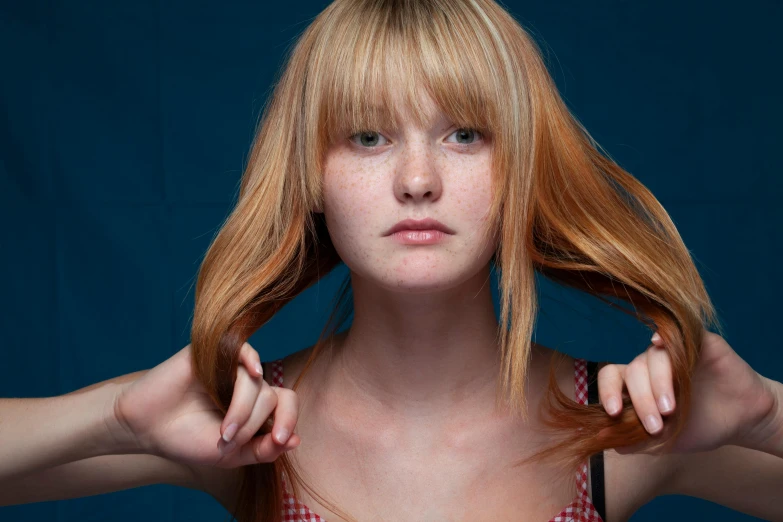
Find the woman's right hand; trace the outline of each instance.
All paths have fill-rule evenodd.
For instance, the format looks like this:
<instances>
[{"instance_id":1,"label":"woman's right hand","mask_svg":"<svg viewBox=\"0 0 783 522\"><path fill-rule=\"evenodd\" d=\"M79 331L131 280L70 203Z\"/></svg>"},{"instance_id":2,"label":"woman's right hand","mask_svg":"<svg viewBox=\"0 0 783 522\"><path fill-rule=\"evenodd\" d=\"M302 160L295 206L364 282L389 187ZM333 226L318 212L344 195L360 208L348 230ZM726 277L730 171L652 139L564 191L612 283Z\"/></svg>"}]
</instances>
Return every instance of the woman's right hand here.
<instances>
[{"instance_id":1,"label":"woman's right hand","mask_svg":"<svg viewBox=\"0 0 783 522\"><path fill-rule=\"evenodd\" d=\"M194 374L190 344L134 381L123 384L116 397L114 405L115 424L134 440L140 452L157 455L180 463L230 468L273 461L284 452L296 448L300 442L298 435L293 433L298 414L298 397L293 390L269 385L254 368L261 363L258 354L247 342L241 347L232 399L225 418ZM253 437L273 412L274 424L270 433ZM222 437L233 423L238 427L229 444ZM280 444L277 437L287 430L291 435Z\"/></svg>"}]
</instances>

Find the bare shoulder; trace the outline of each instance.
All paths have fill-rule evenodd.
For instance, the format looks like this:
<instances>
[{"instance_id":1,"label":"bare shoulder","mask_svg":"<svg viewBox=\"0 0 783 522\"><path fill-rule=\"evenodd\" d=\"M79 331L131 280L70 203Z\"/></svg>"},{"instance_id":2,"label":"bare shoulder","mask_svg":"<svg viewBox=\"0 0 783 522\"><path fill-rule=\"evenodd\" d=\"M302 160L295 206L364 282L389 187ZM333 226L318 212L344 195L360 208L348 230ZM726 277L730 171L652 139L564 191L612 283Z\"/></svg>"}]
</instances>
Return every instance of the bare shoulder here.
<instances>
[{"instance_id":1,"label":"bare shoulder","mask_svg":"<svg viewBox=\"0 0 783 522\"><path fill-rule=\"evenodd\" d=\"M606 522L618 522L628 520L637 510L657 497L666 494L668 484L675 472L678 461L675 455L653 455L638 453L622 455L612 449L604 451L604 481L606 516ZM533 350L534 361L539 360L539 367L544 373L548 372L550 362L555 355L563 358L563 363L558 365L556 369L557 380L562 391L569 397L575 397L574 358L550 348L534 343ZM592 491L592 479L588 474L588 489Z\"/></svg>"},{"instance_id":2,"label":"bare shoulder","mask_svg":"<svg viewBox=\"0 0 783 522\"><path fill-rule=\"evenodd\" d=\"M333 335L324 342L329 346L321 346L321 351L313 360L311 367L307 371L307 377L305 380L308 388L312 387L317 389L322 382L322 380L329 371L331 358L330 355L338 352L347 335L347 330ZM285 356L282 360L284 387L291 389L294 383L303 371L314 350L315 345L311 345ZM301 394L304 392L303 388L298 388L297 392Z\"/></svg>"}]
</instances>

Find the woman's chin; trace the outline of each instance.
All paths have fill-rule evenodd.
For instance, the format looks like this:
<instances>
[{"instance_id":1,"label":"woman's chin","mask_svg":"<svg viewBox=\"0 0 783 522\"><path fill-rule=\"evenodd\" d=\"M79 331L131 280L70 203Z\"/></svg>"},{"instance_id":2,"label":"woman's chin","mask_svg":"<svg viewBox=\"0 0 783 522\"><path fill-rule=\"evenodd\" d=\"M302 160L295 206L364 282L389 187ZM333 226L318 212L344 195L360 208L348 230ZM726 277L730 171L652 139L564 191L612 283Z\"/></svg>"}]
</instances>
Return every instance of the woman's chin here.
<instances>
[{"instance_id":1,"label":"woman's chin","mask_svg":"<svg viewBox=\"0 0 783 522\"><path fill-rule=\"evenodd\" d=\"M414 294L431 294L453 289L471 278L471 274L461 274L448 272L434 268L430 268L423 272L417 273L411 270L384 275L375 281L377 285L391 292Z\"/></svg>"}]
</instances>

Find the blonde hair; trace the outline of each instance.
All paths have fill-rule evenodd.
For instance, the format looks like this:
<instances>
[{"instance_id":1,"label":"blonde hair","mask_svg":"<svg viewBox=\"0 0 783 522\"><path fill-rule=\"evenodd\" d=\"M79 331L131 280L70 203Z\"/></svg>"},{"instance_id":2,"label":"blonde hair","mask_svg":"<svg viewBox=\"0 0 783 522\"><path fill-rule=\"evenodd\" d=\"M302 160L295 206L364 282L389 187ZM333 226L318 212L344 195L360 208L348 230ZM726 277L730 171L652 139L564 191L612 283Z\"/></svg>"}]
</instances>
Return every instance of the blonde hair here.
<instances>
[{"instance_id":1,"label":"blonde hair","mask_svg":"<svg viewBox=\"0 0 783 522\"><path fill-rule=\"evenodd\" d=\"M669 215L646 188L613 161L569 111L558 92L535 41L509 13L492 0L336 0L318 15L295 43L261 119L242 179L238 202L210 246L199 271L191 341L197 375L225 415L231 399L241 345L291 299L329 273L341 261L330 240L322 214L312 211L322 205L321 175L325 151L334 139L362 130L397 126L391 99L401 99L415 115L423 115L417 94L424 90L455 125L484 130L492 135L493 198L487 234L498 234L499 246L492 259L499 273L500 321L497 337L503 358L498 399L525 417L524 387L529 367L532 334L537 311L535 271L562 284L584 291L633 316L662 335L672 360L677 412L668 422L676 422L675 437L688 413L691 371L698 356L703 328L718 321L698 272ZM553 359L545 402L547 425L560 442L517 464L557 456L556 464L573 469L586 458L605 449L634 444L649 438L627 399L619 419L610 418L599 404L580 405L561 392L555 379ZM239 521L281 521L283 471L298 498L300 484L331 510L352 519L304 483L285 453L274 462L244 467L234 515ZM292 389L296 389L341 322L334 321L337 306ZM345 281L338 302L345 304L350 283ZM620 307L610 299L625 301L632 309ZM259 433L269 432L269 422Z\"/></svg>"}]
</instances>

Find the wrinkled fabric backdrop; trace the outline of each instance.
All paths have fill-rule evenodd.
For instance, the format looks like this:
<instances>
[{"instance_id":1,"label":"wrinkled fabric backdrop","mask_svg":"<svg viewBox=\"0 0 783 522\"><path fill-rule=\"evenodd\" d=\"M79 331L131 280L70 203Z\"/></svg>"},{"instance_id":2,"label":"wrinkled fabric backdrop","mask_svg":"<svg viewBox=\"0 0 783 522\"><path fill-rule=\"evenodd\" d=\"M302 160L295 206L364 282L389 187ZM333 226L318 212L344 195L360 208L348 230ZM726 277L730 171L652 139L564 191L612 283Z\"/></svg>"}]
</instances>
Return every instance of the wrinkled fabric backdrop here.
<instances>
[{"instance_id":1,"label":"wrinkled fabric backdrop","mask_svg":"<svg viewBox=\"0 0 783 522\"><path fill-rule=\"evenodd\" d=\"M62 394L115 376L156 366L188 343L196 273L206 248L232 207L257 118L288 47L327 2L122 2L30 0L0 3L0 46L2 59L0 139L0 202L2 287L0 397L42 397ZM777 0L741 2L583 1L531 2L507 0L504 5L537 36L563 96L578 118L619 163L650 188L670 214L695 259L726 328L726 339L760 374L783 381L777 300L783 291L779 274L781 223L783 108L780 96L783 7ZM598 301L541 280L541 308L535 340L578 357L627 363L648 346L649 331ZM154 485L94 497L0 508L0 521L223 521L228 513L206 493L165 485ZM249 340L266 361L312 345L325 321L329 302L347 270L343 267L296 299ZM742 521L755 519L701 499L671 496L656 499L636 512L633 522L667 519Z\"/></svg>"}]
</instances>

